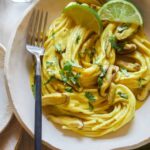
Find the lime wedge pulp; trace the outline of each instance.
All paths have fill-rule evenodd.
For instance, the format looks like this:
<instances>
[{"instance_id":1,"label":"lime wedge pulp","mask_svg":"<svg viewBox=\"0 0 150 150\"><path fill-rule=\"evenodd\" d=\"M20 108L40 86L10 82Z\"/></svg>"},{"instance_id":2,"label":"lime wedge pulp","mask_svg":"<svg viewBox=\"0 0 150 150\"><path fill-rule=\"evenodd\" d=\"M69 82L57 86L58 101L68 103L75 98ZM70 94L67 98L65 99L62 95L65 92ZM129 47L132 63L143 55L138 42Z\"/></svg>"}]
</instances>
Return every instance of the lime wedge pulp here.
<instances>
[{"instance_id":1,"label":"lime wedge pulp","mask_svg":"<svg viewBox=\"0 0 150 150\"><path fill-rule=\"evenodd\" d=\"M141 15L136 7L130 2L123 0L113 0L109 1L103 5L100 9L98 13L102 20L105 20L113 22L130 23L131 23L135 24L140 25L142 26L143 24L143 20L141 16Z\"/></svg>"},{"instance_id":2,"label":"lime wedge pulp","mask_svg":"<svg viewBox=\"0 0 150 150\"><path fill-rule=\"evenodd\" d=\"M97 33L100 33L102 26L101 20L97 12L93 9L88 6L89 5L83 4L79 4L75 2L72 2L70 3L64 8L63 13L64 13L72 19L75 23L85 27L86 28L91 30Z\"/></svg>"}]
</instances>

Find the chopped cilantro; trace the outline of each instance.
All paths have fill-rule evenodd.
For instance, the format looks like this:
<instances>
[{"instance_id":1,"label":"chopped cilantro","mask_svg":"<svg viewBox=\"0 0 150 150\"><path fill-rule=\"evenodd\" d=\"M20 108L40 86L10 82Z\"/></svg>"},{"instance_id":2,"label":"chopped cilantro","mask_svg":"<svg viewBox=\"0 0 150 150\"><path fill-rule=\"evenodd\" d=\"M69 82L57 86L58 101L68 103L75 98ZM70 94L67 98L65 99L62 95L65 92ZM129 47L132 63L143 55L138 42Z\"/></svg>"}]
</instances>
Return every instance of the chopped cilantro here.
<instances>
[{"instance_id":1,"label":"chopped cilantro","mask_svg":"<svg viewBox=\"0 0 150 150\"><path fill-rule=\"evenodd\" d=\"M54 63L50 61L46 61L46 65L52 65Z\"/></svg>"},{"instance_id":2,"label":"chopped cilantro","mask_svg":"<svg viewBox=\"0 0 150 150\"><path fill-rule=\"evenodd\" d=\"M46 61L46 68L47 68L52 65L53 65L53 62L51 61Z\"/></svg>"},{"instance_id":3,"label":"chopped cilantro","mask_svg":"<svg viewBox=\"0 0 150 150\"><path fill-rule=\"evenodd\" d=\"M142 88L143 86L143 82L147 80L143 78L139 78L138 81L139 87Z\"/></svg>"},{"instance_id":4,"label":"chopped cilantro","mask_svg":"<svg viewBox=\"0 0 150 150\"><path fill-rule=\"evenodd\" d=\"M128 99L128 95L124 93L120 92L118 92L118 95L123 98L126 99Z\"/></svg>"},{"instance_id":5,"label":"chopped cilantro","mask_svg":"<svg viewBox=\"0 0 150 150\"><path fill-rule=\"evenodd\" d=\"M72 63L68 61L64 64L64 67L63 68L60 72L61 78L64 83L70 82L75 85L79 86L79 84L78 80L80 76L80 74L79 73L75 74L72 72Z\"/></svg>"},{"instance_id":6,"label":"chopped cilantro","mask_svg":"<svg viewBox=\"0 0 150 150\"><path fill-rule=\"evenodd\" d=\"M81 38L79 34L78 36L77 34L76 41L75 40L76 44L78 44Z\"/></svg>"},{"instance_id":7,"label":"chopped cilantro","mask_svg":"<svg viewBox=\"0 0 150 150\"><path fill-rule=\"evenodd\" d=\"M83 68L78 64L78 63L73 60L70 61L70 62L73 67Z\"/></svg>"},{"instance_id":8,"label":"chopped cilantro","mask_svg":"<svg viewBox=\"0 0 150 150\"><path fill-rule=\"evenodd\" d=\"M35 87L36 89L35 84L32 84L32 90L34 97L35 95L35 89L36 91Z\"/></svg>"},{"instance_id":9,"label":"chopped cilantro","mask_svg":"<svg viewBox=\"0 0 150 150\"><path fill-rule=\"evenodd\" d=\"M85 94L86 99L87 97L89 101L88 105L89 103L89 110L92 111L93 111L94 107L93 108L92 102L95 102L96 100L94 96L91 94L93 93L87 92Z\"/></svg>"},{"instance_id":10,"label":"chopped cilantro","mask_svg":"<svg viewBox=\"0 0 150 150\"><path fill-rule=\"evenodd\" d=\"M107 72L107 69L105 69L101 66L100 65L101 71L101 73L99 77L98 78L98 86L100 89L103 84L103 79L105 76Z\"/></svg>"},{"instance_id":11,"label":"chopped cilantro","mask_svg":"<svg viewBox=\"0 0 150 150\"><path fill-rule=\"evenodd\" d=\"M72 87L66 87L65 90L66 91L70 93L74 92L73 91Z\"/></svg>"},{"instance_id":12,"label":"chopped cilantro","mask_svg":"<svg viewBox=\"0 0 150 150\"><path fill-rule=\"evenodd\" d=\"M68 79L75 85L76 83L76 78L75 80L74 76L72 76Z\"/></svg>"},{"instance_id":13,"label":"chopped cilantro","mask_svg":"<svg viewBox=\"0 0 150 150\"><path fill-rule=\"evenodd\" d=\"M61 54L62 53L63 53L61 46L61 44L59 43L55 45L55 48L57 52Z\"/></svg>"},{"instance_id":14,"label":"chopped cilantro","mask_svg":"<svg viewBox=\"0 0 150 150\"><path fill-rule=\"evenodd\" d=\"M68 79L66 75L65 74L64 70L60 70L60 72L59 72L61 76L61 78L64 83L67 83Z\"/></svg>"},{"instance_id":15,"label":"chopped cilantro","mask_svg":"<svg viewBox=\"0 0 150 150\"><path fill-rule=\"evenodd\" d=\"M106 75L107 71L107 69L105 69L101 66L100 65L101 71L100 77L104 77Z\"/></svg>"},{"instance_id":16,"label":"chopped cilantro","mask_svg":"<svg viewBox=\"0 0 150 150\"><path fill-rule=\"evenodd\" d=\"M109 39L109 41L111 44L112 48L117 49L118 48L117 44L117 40L115 36L111 36Z\"/></svg>"},{"instance_id":17,"label":"chopped cilantro","mask_svg":"<svg viewBox=\"0 0 150 150\"><path fill-rule=\"evenodd\" d=\"M64 66L63 70L69 72L73 71L72 70L72 66L71 62L67 61L64 65Z\"/></svg>"},{"instance_id":18,"label":"chopped cilantro","mask_svg":"<svg viewBox=\"0 0 150 150\"><path fill-rule=\"evenodd\" d=\"M93 97L92 93L88 92L85 92L85 97L88 98L89 102L95 102L96 100L94 96Z\"/></svg>"},{"instance_id":19,"label":"chopped cilantro","mask_svg":"<svg viewBox=\"0 0 150 150\"><path fill-rule=\"evenodd\" d=\"M46 85L55 79L55 76L52 76L43 84Z\"/></svg>"},{"instance_id":20,"label":"chopped cilantro","mask_svg":"<svg viewBox=\"0 0 150 150\"><path fill-rule=\"evenodd\" d=\"M55 38L55 32L52 32L51 37L54 38Z\"/></svg>"},{"instance_id":21,"label":"chopped cilantro","mask_svg":"<svg viewBox=\"0 0 150 150\"><path fill-rule=\"evenodd\" d=\"M89 101L89 110L92 111L93 111L94 107Z\"/></svg>"},{"instance_id":22,"label":"chopped cilantro","mask_svg":"<svg viewBox=\"0 0 150 150\"><path fill-rule=\"evenodd\" d=\"M120 68L120 71L127 77L129 77L129 73L128 73L127 69L123 68Z\"/></svg>"},{"instance_id":23,"label":"chopped cilantro","mask_svg":"<svg viewBox=\"0 0 150 150\"><path fill-rule=\"evenodd\" d=\"M94 64L99 65L100 61L100 56L99 56L95 59Z\"/></svg>"},{"instance_id":24,"label":"chopped cilantro","mask_svg":"<svg viewBox=\"0 0 150 150\"><path fill-rule=\"evenodd\" d=\"M75 85L75 84L79 86L78 80L80 76L80 74L78 72L77 74L72 76L69 78L71 82Z\"/></svg>"},{"instance_id":25,"label":"chopped cilantro","mask_svg":"<svg viewBox=\"0 0 150 150\"><path fill-rule=\"evenodd\" d=\"M111 44L112 48L113 48L119 52L123 50L118 46L116 37L115 36L111 36L109 39L109 41Z\"/></svg>"},{"instance_id":26,"label":"chopped cilantro","mask_svg":"<svg viewBox=\"0 0 150 150\"><path fill-rule=\"evenodd\" d=\"M111 36L109 39L110 44L111 42L111 47L115 49L118 53L122 52L125 44L127 43L123 41L124 42L118 42L115 36Z\"/></svg>"},{"instance_id":27,"label":"chopped cilantro","mask_svg":"<svg viewBox=\"0 0 150 150\"><path fill-rule=\"evenodd\" d=\"M100 89L103 84L103 80L102 77L99 76L98 79L98 86Z\"/></svg>"}]
</instances>

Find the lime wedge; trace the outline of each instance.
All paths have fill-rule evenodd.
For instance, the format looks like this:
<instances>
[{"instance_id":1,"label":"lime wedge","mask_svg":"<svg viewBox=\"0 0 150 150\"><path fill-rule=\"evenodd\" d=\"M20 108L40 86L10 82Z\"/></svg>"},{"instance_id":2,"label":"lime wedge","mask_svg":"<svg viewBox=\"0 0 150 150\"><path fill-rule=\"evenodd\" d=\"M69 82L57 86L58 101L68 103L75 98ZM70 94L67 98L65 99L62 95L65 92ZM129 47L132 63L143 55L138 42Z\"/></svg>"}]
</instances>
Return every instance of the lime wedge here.
<instances>
[{"instance_id":1,"label":"lime wedge","mask_svg":"<svg viewBox=\"0 0 150 150\"><path fill-rule=\"evenodd\" d=\"M131 23L135 24L140 25L142 26L143 24L143 20L141 16L141 15L136 7L131 3L127 1L123 0L112 0L110 1L109 1L103 5L100 9L98 13L102 20L107 20L113 22L130 23Z\"/></svg>"},{"instance_id":2,"label":"lime wedge","mask_svg":"<svg viewBox=\"0 0 150 150\"><path fill-rule=\"evenodd\" d=\"M83 4L79 4L75 2L72 2L64 8L63 13L64 13L70 17L75 23L85 27L86 28L91 30L97 33L100 33L102 26L101 20L97 12L93 9L88 6L89 5Z\"/></svg>"}]
</instances>

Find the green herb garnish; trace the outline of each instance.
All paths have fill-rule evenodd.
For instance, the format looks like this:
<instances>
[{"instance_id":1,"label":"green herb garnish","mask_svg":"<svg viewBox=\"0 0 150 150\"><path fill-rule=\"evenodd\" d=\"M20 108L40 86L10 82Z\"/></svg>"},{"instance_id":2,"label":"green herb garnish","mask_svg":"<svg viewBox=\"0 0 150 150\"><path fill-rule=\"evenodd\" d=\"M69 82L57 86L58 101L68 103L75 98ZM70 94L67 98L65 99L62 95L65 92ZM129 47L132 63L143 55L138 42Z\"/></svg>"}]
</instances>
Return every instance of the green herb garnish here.
<instances>
[{"instance_id":1,"label":"green herb garnish","mask_svg":"<svg viewBox=\"0 0 150 150\"><path fill-rule=\"evenodd\" d=\"M106 75L107 71L107 69L105 69L101 66L100 65L101 71L100 77L104 77Z\"/></svg>"},{"instance_id":2,"label":"green herb garnish","mask_svg":"<svg viewBox=\"0 0 150 150\"><path fill-rule=\"evenodd\" d=\"M123 51L122 50L122 48L118 46L116 37L115 36L111 36L109 39L110 44L111 42L111 47L118 51L119 52Z\"/></svg>"},{"instance_id":3,"label":"green herb garnish","mask_svg":"<svg viewBox=\"0 0 150 150\"><path fill-rule=\"evenodd\" d=\"M52 32L51 37L54 38L55 38L55 32Z\"/></svg>"},{"instance_id":4,"label":"green herb garnish","mask_svg":"<svg viewBox=\"0 0 150 150\"><path fill-rule=\"evenodd\" d=\"M107 72L106 68L105 70L102 66L100 66L101 70L101 73L99 77L98 78L98 86L100 89L103 84L103 79L105 76Z\"/></svg>"},{"instance_id":5,"label":"green herb garnish","mask_svg":"<svg viewBox=\"0 0 150 150\"><path fill-rule=\"evenodd\" d=\"M103 84L103 78L99 76L98 79L98 86L100 89Z\"/></svg>"},{"instance_id":6,"label":"green herb garnish","mask_svg":"<svg viewBox=\"0 0 150 150\"><path fill-rule=\"evenodd\" d=\"M92 111L93 111L94 107L93 108L92 102L95 102L96 100L94 96L91 94L93 93L87 92L86 91L85 96L89 101L88 105L89 103L89 110Z\"/></svg>"},{"instance_id":7,"label":"green herb garnish","mask_svg":"<svg viewBox=\"0 0 150 150\"><path fill-rule=\"evenodd\" d=\"M48 67L53 65L54 62L50 61L46 61L46 68L48 68Z\"/></svg>"},{"instance_id":8,"label":"green herb garnish","mask_svg":"<svg viewBox=\"0 0 150 150\"><path fill-rule=\"evenodd\" d=\"M71 82L75 85L79 86L78 80L80 76L80 74L78 73L75 75L73 75L69 78Z\"/></svg>"},{"instance_id":9,"label":"green herb garnish","mask_svg":"<svg viewBox=\"0 0 150 150\"><path fill-rule=\"evenodd\" d=\"M43 84L46 85L55 79L55 76L52 76Z\"/></svg>"},{"instance_id":10,"label":"green herb garnish","mask_svg":"<svg viewBox=\"0 0 150 150\"><path fill-rule=\"evenodd\" d=\"M94 107L89 101L89 110L92 111L93 111Z\"/></svg>"},{"instance_id":11,"label":"green herb garnish","mask_svg":"<svg viewBox=\"0 0 150 150\"><path fill-rule=\"evenodd\" d=\"M66 87L65 90L66 91L70 93L74 92L73 91L72 87Z\"/></svg>"},{"instance_id":12,"label":"green herb garnish","mask_svg":"<svg viewBox=\"0 0 150 150\"><path fill-rule=\"evenodd\" d=\"M118 95L123 98L126 99L128 99L128 95L124 93L120 92L118 92Z\"/></svg>"},{"instance_id":13,"label":"green herb garnish","mask_svg":"<svg viewBox=\"0 0 150 150\"><path fill-rule=\"evenodd\" d=\"M62 54L63 52L61 47L61 43L60 45L59 43L55 45L55 48L58 53Z\"/></svg>"},{"instance_id":14,"label":"green herb garnish","mask_svg":"<svg viewBox=\"0 0 150 150\"><path fill-rule=\"evenodd\" d=\"M76 44L78 44L81 38L79 34L76 38L76 42L75 40Z\"/></svg>"},{"instance_id":15,"label":"green herb garnish","mask_svg":"<svg viewBox=\"0 0 150 150\"><path fill-rule=\"evenodd\" d=\"M142 88L143 86L143 82L147 80L143 78L139 78L138 81L139 87Z\"/></svg>"},{"instance_id":16,"label":"green herb garnish","mask_svg":"<svg viewBox=\"0 0 150 150\"><path fill-rule=\"evenodd\" d=\"M111 36L109 39L110 44L111 42L111 47L115 49L118 53L121 53L124 49L124 45L125 47L126 42L123 41L119 42L118 42L116 37L115 36Z\"/></svg>"},{"instance_id":17,"label":"green herb garnish","mask_svg":"<svg viewBox=\"0 0 150 150\"><path fill-rule=\"evenodd\" d=\"M71 59L70 64L74 67L83 68L73 60L72 61Z\"/></svg>"},{"instance_id":18,"label":"green herb garnish","mask_svg":"<svg viewBox=\"0 0 150 150\"><path fill-rule=\"evenodd\" d=\"M111 36L109 39L109 41L111 44L112 48L117 49L118 49L117 40L115 36Z\"/></svg>"},{"instance_id":19,"label":"green herb garnish","mask_svg":"<svg viewBox=\"0 0 150 150\"><path fill-rule=\"evenodd\" d=\"M96 100L94 96L93 97L92 93L88 92L85 92L85 96L89 101L90 102L95 102Z\"/></svg>"},{"instance_id":20,"label":"green herb garnish","mask_svg":"<svg viewBox=\"0 0 150 150\"><path fill-rule=\"evenodd\" d=\"M99 65L100 63L100 56L99 56L95 59L94 64Z\"/></svg>"},{"instance_id":21,"label":"green herb garnish","mask_svg":"<svg viewBox=\"0 0 150 150\"><path fill-rule=\"evenodd\" d=\"M69 61L67 61L64 65L63 69L61 70L60 71L61 78L64 83L71 82L73 84L78 86L79 88L79 84L78 80L80 76L80 74L79 73L75 74L72 72L72 63Z\"/></svg>"},{"instance_id":22,"label":"green herb garnish","mask_svg":"<svg viewBox=\"0 0 150 150\"><path fill-rule=\"evenodd\" d=\"M129 73L128 73L127 69L123 68L120 68L120 71L127 77L129 77Z\"/></svg>"},{"instance_id":23,"label":"green herb garnish","mask_svg":"<svg viewBox=\"0 0 150 150\"><path fill-rule=\"evenodd\" d=\"M67 83L68 79L66 75L65 74L64 70L60 70L60 72L59 72L61 76L61 80L65 83Z\"/></svg>"},{"instance_id":24,"label":"green herb garnish","mask_svg":"<svg viewBox=\"0 0 150 150\"><path fill-rule=\"evenodd\" d=\"M36 91L35 87L36 89L35 84L32 84L32 87L31 85L33 94L35 97L35 89Z\"/></svg>"},{"instance_id":25,"label":"green herb garnish","mask_svg":"<svg viewBox=\"0 0 150 150\"><path fill-rule=\"evenodd\" d=\"M71 62L67 61L64 65L64 66L63 70L67 72L71 72L72 70L72 66Z\"/></svg>"}]
</instances>

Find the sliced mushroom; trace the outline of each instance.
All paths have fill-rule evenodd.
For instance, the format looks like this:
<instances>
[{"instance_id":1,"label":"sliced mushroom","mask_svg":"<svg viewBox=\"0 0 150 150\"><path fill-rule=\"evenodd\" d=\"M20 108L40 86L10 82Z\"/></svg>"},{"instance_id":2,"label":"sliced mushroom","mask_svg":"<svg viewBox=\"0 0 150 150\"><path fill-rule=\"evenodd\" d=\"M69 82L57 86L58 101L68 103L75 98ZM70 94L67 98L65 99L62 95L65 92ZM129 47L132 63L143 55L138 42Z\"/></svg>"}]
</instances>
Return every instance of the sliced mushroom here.
<instances>
[{"instance_id":1,"label":"sliced mushroom","mask_svg":"<svg viewBox=\"0 0 150 150\"><path fill-rule=\"evenodd\" d=\"M118 28L116 30L115 35L118 40L124 40L128 38L134 34L137 30L139 26L134 24L131 25L127 28L121 32L120 31L119 29L118 31L119 25Z\"/></svg>"},{"instance_id":2,"label":"sliced mushroom","mask_svg":"<svg viewBox=\"0 0 150 150\"><path fill-rule=\"evenodd\" d=\"M123 46L123 50L119 52L118 53L122 55L127 54L129 54L135 51L136 49L137 51L137 47L136 44L131 44L133 43L130 44L128 43Z\"/></svg>"},{"instance_id":3,"label":"sliced mushroom","mask_svg":"<svg viewBox=\"0 0 150 150\"><path fill-rule=\"evenodd\" d=\"M79 119L74 117L61 116L57 117L52 115L49 115L48 118L52 120L54 122L63 126L66 126L72 128L76 128L80 129L83 128L84 124L83 124L82 120Z\"/></svg>"},{"instance_id":4,"label":"sliced mushroom","mask_svg":"<svg viewBox=\"0 0 150 150\"><path fill-rule=\"evenodd\" d=\"M123 60L117 60L116 63L116 65L126 69L131 72L135 72L140 70L140 64L136 63L133 63L127 62Z\"/></svg>"},{"instance_id":5,"label":"sliced mushroom","mask_svg":"<svg viewBox=\"0 0 150 150\"><path fill-rule=\"evenodd\" d=\"M103 80L103 84L100 89L100 95L104 97L106 96L112 82L115 76L119 70L119 67L117 66L111 65L108 69L108 70L104 79Z\"/></svg>"},{"instance_id":6,"label":"sliced mushroom","mask_svg":"<svg viewBox=\"0 0 150 150\"><path fill-rule=\"evenodd\" d=\"M150 89L150 83L149 83L145 86L144 87L144 88L138 90L137 99L137 100L142 101L144 101L147 97L149 93Z\"/></svg>"},{"instance_id":7,"label":"sliced mushroom","mask_svg":"<svg viewBox=\"0 0 150 150\"><path fill-rule=\"evenodd\" d=\"M113 83L111 83L109 92L107 100L108 100L109 104L112 104L113 103L116 91L116 85Z\"/></svg>"},{"instance_id":8,"label":"sliced mushroom","mask_svg":"<svg viewBox=\"0 0 150 150\"><path fill-rule=\"evenodd\" d=\"M65 95L67 94L57 93L51 93L53 94L46 95L42 97L42 106L53 105L60 105L68 102L69 100L69 96Z\"/></svg>"}]
</instances>

